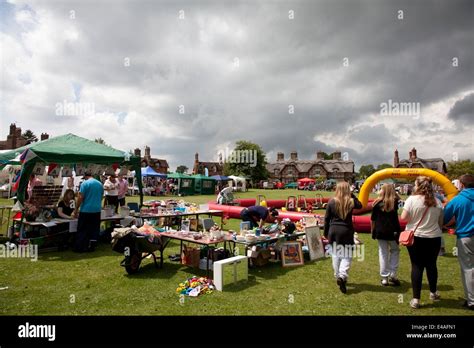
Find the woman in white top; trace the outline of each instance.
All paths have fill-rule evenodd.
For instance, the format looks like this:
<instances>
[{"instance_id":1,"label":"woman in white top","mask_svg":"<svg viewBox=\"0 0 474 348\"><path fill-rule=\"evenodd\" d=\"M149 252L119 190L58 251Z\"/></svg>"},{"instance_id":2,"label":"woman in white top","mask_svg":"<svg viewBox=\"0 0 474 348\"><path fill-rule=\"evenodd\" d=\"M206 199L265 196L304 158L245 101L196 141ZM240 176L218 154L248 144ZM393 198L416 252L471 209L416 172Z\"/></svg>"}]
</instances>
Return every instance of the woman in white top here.
<instances>
[{"instance_id":1,"label":"woman in white top","mask_svg":"<svg viewBox=\"0 0 474 348\"><path fill-rule=\"evenodd\" d=\"M412 246L408 247L412 268L411 274L413 298L410 302L411 308L420 308L420 302L423 272L426 267L427 276L430 290L430 299L434 301L438 301L440 296L437 290L437 283L438 275L436 262L440 250L442 233L443 217L442 203L435 197L431 179L429 177L419 176L415 182L415 192L406 200L401 218L407 222L406 230L414 230L418 224L414 237L414 242Z\"/></svg>"},{"instance_id":2,"label":"woman in white top","mask_svg":"<svg viewBox=\"0 0 474 348\"><path fill-rule=\"evenodd\" d=\"M105 197L106 197L105 201L107 205L112 206L114 206L116 214L118 210L118 193L119 185L117 180L116 179L115 175L111 175L105 182L104 185Z\"/></svg>"}]
</instances>

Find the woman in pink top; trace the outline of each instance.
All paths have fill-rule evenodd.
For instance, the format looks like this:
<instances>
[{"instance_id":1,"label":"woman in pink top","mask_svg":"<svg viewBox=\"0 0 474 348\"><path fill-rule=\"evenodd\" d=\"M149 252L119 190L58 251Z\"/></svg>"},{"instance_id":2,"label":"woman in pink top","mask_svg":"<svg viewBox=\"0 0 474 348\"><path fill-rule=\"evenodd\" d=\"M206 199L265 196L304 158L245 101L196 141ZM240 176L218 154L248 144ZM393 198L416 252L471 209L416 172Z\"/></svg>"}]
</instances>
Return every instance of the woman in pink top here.
<instances>
[{"instance_id":1,"label":"woman in pink top","mask_svg":"<svg viewBox=\"0 0 474 348\"><path fill-rule=\"evenodd\" d=\"M124 175L118 175L118 180L117 184L118 190L118 202L120 207L125 206L126 204L125 197L127 193L128 189L128 181L122 176Z\"/></svg>"}]
</instances>

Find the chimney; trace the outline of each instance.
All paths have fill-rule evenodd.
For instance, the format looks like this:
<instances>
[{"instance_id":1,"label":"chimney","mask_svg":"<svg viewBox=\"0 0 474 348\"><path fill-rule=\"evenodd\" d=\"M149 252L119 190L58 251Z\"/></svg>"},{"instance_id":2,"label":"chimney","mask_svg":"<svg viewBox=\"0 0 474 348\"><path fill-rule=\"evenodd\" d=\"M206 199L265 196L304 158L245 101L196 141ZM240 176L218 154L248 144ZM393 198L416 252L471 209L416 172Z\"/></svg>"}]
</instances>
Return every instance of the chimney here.
<instances>
[{"instance_id":1,"label":"chimney","mask_svg":"<svg viewBox=\"0 0 474 348\"><path fill-rule=\"evenodd\" d=\"M296 151L292 151L290 155L291 160L296 161L298 160L297 152Z\"/></svg>"},{"instance_id":2,"label":"chimney","mask_svg":"<svg viewBox=\"0 0 474 348\"><path fill-rule=\"evenodd\" d=\"M198 163L199 161L198 153L196 151L195 156L195 163Z\"/></svg>"},{"instance_id":3,"label":"chimney","mask_svg":"<svg viewBox=\"0 0 474 348\"><path fill-rule=\"evenodd\" d=\"M341 158L341 153L340 151L337 151L333 152L332 156L333 160L340 160Z\"/></svg>"},{"instance_id":4,"label":"chimney","mask_svg":"<svg viewBox=\"0 0 474 348\"><path fill-rule=\"evenodd\" d=\"M141 152L140 148L136 148L134 151L134 155L141 158Z\"/></svg>"},{"instance_id":5,"label":"chimney","mask_svg":"<svg viewBox=\"0 0 474 348\"><path fill-rule=\"evenodd\" d=\"M414 160L415 159L417 158L417 150L413 147L411 152Z\"/></svg>"},{"instance_id":6,"label":"chimney","mask_svg":"<svg viewBox=\"0 0 474 348\"><path fill-rule=\"evenodd\" d=\"M149 146L145 146L145 155L144 157L148 159L152 158L151 157L151 150Z\"/></svg>"},{"instance_id":7,"label":"chimney","mask_svg":"<svg viewBox=\"0 0 474 348\"><path fill-rule=\"evenodd\" d=\"M395 169L398 166L399 162L399 154L397 148L394 153L394 165L393 165Z\"/></svg>"},{"instance_id":8,"label":"chimney","mask_svg":"<svg viewBox=\"0 0 474 348\"><path fill-rule=\"evenodd\" d=\"M17 138L21 137L21 128L17 127L15 131L16 131L16 136Z\"/></svg>"},{"instance_id":9,"label":"chimney","mask_svg":"<svg viewBox=\"0 0 474 348\"><path fill-rule=\"evenodd\" d=\"M281 162L284 161L284 153L282 152L278 152L277 155L277 162Z\"/></svg>"},{"instance_id":10,"label":"chimney","mask_svg":"<svg viewBox=\"0 0 474 348\"><path fill-rule=\"evenodd\" d=\"M41 141L49 139L49 134L47 133L41 133L40 139Z\"/></svg>"},{"instance_id":11,"label":"chimney","mask_svg":"<svg viewBox=\"0 0 474 348\"><path fill-rule=\"evenodd\" d=\"M16 133L16 125L17 124L14 123L10 124L10 131L9 135L15 135Z\"/></svg>"},{"instance_id":12,"label":"chimney","mask_svg":"<svg viewBox=\"0 0 474 348\"><path fill-rule=\"evenodd\" d=\"M412 151L410 151L409 154L409 160L412 160Z\"/></svg>"},{"instance_id":13,"label":"chimney","mask_svg":"<svg viewBox=\"0 0 474 348\"><path fill-rule=\"evenodd\" d=\"M316 155L316 159L319 160L323 160L325 159L324 154L325 153L321 151L317 151Z\"/></svg>"}]
</instances>

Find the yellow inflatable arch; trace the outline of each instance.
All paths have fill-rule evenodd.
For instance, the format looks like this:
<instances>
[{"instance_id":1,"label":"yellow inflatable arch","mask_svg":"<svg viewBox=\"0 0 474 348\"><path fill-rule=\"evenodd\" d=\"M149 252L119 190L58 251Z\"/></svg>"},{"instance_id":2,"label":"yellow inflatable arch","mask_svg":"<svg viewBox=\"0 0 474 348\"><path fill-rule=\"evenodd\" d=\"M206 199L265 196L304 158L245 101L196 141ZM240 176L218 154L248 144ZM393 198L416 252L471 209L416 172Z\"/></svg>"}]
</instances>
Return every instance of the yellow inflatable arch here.
<instances>
[{"instance_id":1,"label":"yellow inflatable arch","mask_svg":"<svg viewBox=\"0 0 474 348\"><path fill-rule=\"evenodd\" d=\"M414 179L419 176L426 176L431 178L437 184L442 187L448 200L450 200L458 194L456 187L452 184L450 180L440 173L429 169L421 168L388 168L376 172L366 179L360 190L359 197L358 197L364 207L367 207L369 195L377 183L382 180L389 178L410 178Z\"/></svg>"}]
</instances>

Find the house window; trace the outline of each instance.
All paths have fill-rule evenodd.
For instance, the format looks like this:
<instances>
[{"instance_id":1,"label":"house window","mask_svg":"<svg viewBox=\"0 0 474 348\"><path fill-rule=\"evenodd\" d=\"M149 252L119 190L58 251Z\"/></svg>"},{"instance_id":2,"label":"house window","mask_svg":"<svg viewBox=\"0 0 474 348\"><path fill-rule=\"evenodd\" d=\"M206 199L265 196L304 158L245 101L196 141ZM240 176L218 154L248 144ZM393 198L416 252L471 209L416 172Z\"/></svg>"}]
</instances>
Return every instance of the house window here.
<instances>
[{"instance_id":1,"label":"house window","mask_svg":"<svg viewBox=\"0 0 474 348\"><path fill-rule=\"evenodd\" d=\"M274 171L274 175L277 176L278 176L278 169L275 169Z\"/></svg>"},{"instance_id":2,"label":"house window","mask_svg":"<svg viewBox=\"0 0 474 348\"><path fill-rule=\"evenodd\" d=\"M212 182L207 180L203 181L203 185L202 183L203 188L211 188L212 186Z\"/></svg>"},{"instance_id":3,"label":"house window","mask_svg":"<svg viewBox=\"0 0 474 348\"><path fill-rule=\"evenodd\" d=\"M293 175L293 169L294 168L290 167L288 168L287 169L287 174L289 175Z\"/></svg>"}]
</instances>

